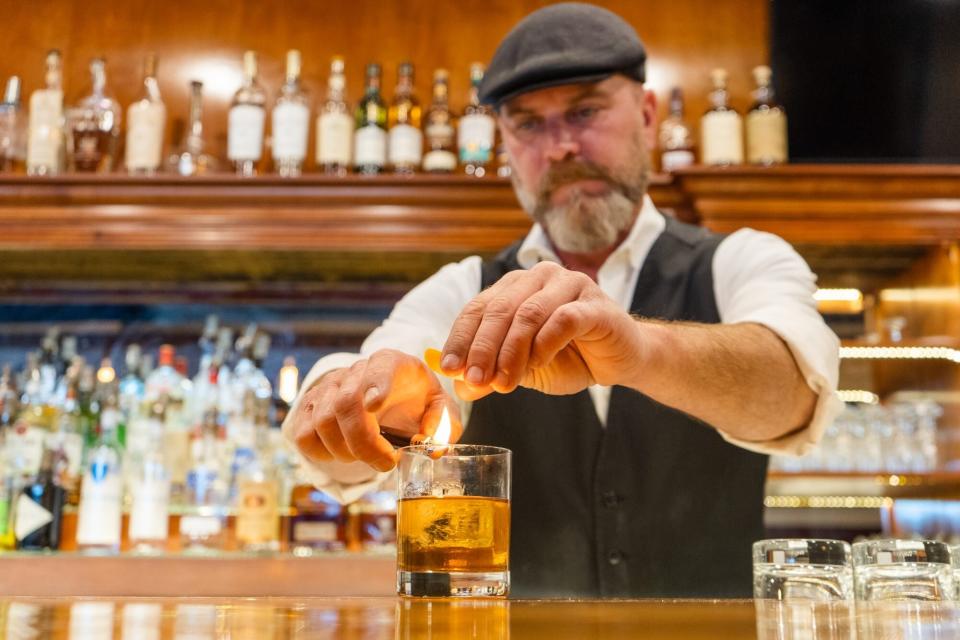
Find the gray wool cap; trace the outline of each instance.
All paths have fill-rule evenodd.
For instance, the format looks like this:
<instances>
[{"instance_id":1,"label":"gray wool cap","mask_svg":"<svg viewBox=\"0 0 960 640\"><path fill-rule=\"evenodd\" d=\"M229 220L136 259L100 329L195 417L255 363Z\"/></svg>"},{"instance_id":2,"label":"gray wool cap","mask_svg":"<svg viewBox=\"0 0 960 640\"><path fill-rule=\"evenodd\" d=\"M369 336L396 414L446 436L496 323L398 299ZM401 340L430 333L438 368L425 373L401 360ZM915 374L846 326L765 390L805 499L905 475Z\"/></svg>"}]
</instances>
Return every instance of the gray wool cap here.
<instances>
[{"instance_id":1,"label":"gray wool cap","mask_svg":"<svg viewBox=\"0 0 960 640\"><path fill-rule=\"evenodd\" d=\"M645 81L645 47L633 27L615 13L597 6L581 3L569 2L549 6L531 13L518 23L502 41L496 51L480 86L480 101L496 106L522 93L565 84L599 81L618 72L641 82Z\"/></svg>"}]
</instances>

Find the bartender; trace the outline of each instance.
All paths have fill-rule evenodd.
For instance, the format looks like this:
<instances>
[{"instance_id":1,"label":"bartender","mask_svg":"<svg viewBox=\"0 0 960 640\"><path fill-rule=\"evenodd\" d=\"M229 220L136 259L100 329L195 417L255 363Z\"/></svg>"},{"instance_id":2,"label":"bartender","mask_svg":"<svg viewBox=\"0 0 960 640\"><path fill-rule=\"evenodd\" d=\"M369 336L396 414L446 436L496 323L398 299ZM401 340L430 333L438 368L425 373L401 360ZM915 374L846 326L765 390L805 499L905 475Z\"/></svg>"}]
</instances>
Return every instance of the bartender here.
<instances>
[{"instance_id":1,"label":"bartender","mask_svg":"<svg viewBox=\"0 0 960 640\"><path fill-rule=\"evenodd\" d=\"M397 455L378 430L384 425L413 434L433 429L444 406L452 411L458 441L507 447L514 452L511 558L512 594L530 597L705 597L750 596L751 542L763 537L762 508L769 452L805 453L818 439L834 413L839 343L815 309L815 278L801 257L781 238L745 228L724 237L661 214L646 194L657 125L655 94L644 86L646 51L634 29L616 14L590 4L564 3L537 10L518 23L497 48L481 87L481 99L495 108L518 200L534 222L527 236L489 261L474 256L446 266L406 295L356 353L324 356L311 370L283 428L310 465L316 484L345 502L389 480ZM426 348L442 346L442 375L434 374L421 359Z\"/></svg>"}]
</instances>

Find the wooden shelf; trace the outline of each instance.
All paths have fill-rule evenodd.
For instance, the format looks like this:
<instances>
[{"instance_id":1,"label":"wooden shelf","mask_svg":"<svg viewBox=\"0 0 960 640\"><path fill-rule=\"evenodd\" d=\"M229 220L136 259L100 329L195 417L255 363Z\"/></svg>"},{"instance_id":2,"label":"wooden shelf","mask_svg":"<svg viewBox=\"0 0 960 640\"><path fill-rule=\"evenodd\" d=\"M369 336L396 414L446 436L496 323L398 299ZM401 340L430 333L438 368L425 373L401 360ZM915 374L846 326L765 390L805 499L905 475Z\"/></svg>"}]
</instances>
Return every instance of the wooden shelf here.
<instances>
[{"instance_id":1,"label":"wooden shelf","mask_svg":"<svg viewBox=\"0 0 960 640\"><path fill-rule=\"evenodd\" d=\"M766 496L837 497L863 497L960 499L960 472L907 473L861 472L770 472L767 477Z\"/></svg>"}]
</instances>

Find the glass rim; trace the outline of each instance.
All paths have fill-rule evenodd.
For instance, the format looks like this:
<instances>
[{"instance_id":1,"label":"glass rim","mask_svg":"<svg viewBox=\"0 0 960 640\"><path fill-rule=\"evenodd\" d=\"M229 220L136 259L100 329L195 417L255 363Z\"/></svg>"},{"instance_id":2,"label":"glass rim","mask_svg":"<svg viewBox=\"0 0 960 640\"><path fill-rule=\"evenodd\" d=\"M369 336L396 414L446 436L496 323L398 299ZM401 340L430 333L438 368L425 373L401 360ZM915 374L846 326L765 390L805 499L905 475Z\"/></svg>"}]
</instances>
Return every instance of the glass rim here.
<instances>
[{"instance_id":1,"label":"glass rim","mask_svg":"<svg viewBox=\"0 0 960 640\"><path fill-rule=\"evenodd\" d=\"M445 445L427 444L408 445L397 449L398 453L402 455L422 454L427 455L441 448L448 449L443 455L435 459L439 461L445 458L458 458L503 457L512 457L512 450L492 445L454 443ZM457 453L469 449L475 450L476 453Z\"/></svg>"},{"instance_id":2,"label":"glass rim","mask_svg":"<svg viewBox=\"0 0 960 640\"><path fill-rule=\"evenodd\" d=\"M752 548L754 564L811 565L849 567L852 554L852 549L849 543L842 540L826 538L772 538L757 541L753 543Z\"/></svg>"},{"instance_id":3,"label":"glass rim","mask_svg":"<svg viewBox=\"0 0 960 640\"><path fill-rule=\"evenodd\" d=\"M883 539L860 541L852 544L854 564L862 566L879 566L891 564L935 564L952 565L952 554L950 546L945 542L933 540L910 540L887 538ZM882 553L890 555L890 559L884 558L882 562L877 556Z\"/></svg>"}]
</instances>

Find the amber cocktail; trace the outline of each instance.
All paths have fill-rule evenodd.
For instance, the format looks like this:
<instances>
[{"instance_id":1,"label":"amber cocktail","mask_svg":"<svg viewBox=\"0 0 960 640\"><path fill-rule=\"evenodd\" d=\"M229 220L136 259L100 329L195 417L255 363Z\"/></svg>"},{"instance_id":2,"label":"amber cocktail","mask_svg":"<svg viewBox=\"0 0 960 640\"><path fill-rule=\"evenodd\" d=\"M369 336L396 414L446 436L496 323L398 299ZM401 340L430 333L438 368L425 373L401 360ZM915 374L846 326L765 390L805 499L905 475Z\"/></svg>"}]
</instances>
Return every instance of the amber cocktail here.
<instances>
[{"instance_id":1,"label":"amber cocktail","mask_svg":"<svg viewBox=\"0 0 960 640\"><path fill-rule=\"evenodd\" d=\"M503 448L473 445L450 445L444 455L437 457L434 448L429 446L406 447L400 450L397 524L398 566L398 594L406 596L437 597L451 596L504 597L509 593L510 468L511 452Z\"/></svg>"}]
</instances>

